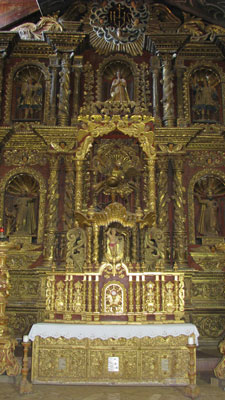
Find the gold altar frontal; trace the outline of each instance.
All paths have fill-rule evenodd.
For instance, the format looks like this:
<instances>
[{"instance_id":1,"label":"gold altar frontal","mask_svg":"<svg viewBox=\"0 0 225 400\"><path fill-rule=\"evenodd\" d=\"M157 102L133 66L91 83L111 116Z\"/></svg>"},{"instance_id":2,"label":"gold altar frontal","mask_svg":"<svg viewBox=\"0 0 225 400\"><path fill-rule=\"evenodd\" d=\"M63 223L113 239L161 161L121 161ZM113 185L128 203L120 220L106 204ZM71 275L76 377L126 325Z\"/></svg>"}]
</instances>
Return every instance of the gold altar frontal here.
<instances>
[{"instance_id":1,"label":"gold altar frontal","mask_svg":"<svg viewBox=\"0 0 225 400\"><path fill-rule=\"evenodd\" d=\"M56 339L51 337L43 338L36 336L33 345L32 368L32 383L65 384L109 384L118 385L122 384L165 385L189 385L190 381L190 374L192 369L192 377L196 375L196 345L188 346L188 337L185 335L180 335L176 337L170 336L165 337L159 336L153 338L147 337L140 338L134 337L130 339L122 338L116 339L110 338L106 340L85 338L83 339L72 338L68 339L61 337Z\"/></svg>"}]
</instances>

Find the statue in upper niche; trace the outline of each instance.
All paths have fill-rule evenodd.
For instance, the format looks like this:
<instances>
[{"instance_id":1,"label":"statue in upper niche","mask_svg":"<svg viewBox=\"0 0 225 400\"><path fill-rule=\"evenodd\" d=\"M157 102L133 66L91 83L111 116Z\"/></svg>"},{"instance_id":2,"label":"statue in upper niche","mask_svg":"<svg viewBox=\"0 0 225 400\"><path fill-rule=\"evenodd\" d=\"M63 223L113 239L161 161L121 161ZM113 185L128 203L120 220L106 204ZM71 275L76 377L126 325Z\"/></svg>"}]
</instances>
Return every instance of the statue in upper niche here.
<instances>
[{"instance_id":1,"label":"statue in upper niche","mask_svg":"<svg viewBox=\"0 0 225 400\"><path fill-rule=\"evenodd\" d=\"M110 90L110 94L113 101L125 102L129 102L130 101L127 89L127 83L125 79L121 77L120 72L121 71L117 71L117 76L112 82L111 88Z\"/></svg>"},{"instance_id":2,"label":"statue in upper niche","mask_svg":"<svg viewBox=\"0 0 225 400\"><path fill-rule=\"evenodd\" d=\"M219 232L218 221L218 203L216 200L213 196L210 190L209 190L205 199L201 198L201 196L197 193L195 193L196 198L197 198L200 205L201 205L201 209L199 221L198 226L198 232L203 235L210 236L210 235L217 236Z\"/></svg>"}]
</instances>

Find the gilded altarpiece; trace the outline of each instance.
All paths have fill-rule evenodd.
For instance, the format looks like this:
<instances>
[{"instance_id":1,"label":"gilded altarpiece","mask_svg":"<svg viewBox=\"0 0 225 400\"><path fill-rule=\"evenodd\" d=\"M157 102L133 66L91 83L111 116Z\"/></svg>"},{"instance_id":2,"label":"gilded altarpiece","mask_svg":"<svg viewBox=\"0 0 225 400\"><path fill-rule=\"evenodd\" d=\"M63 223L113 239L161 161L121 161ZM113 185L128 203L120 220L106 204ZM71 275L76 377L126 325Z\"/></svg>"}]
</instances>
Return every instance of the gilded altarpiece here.
<instances>
[{"instance_id":1,"label":"gilded altarpiece","mask_svg":"<svg viewBox=\"0 0 225 400\"><path fill-rule=\"evenodd\" d=\"M0 221L8 241L22 246L8 252L7 261L12 286L7 307L10 324L16 336L28 332L34 322L46 320L53 321L81 323L118 321L140 323L193 321L201 333L200 343L216 346L223 334L224 318L224 191L225 178L224 165L224 29L199 20L185 21L163 4L143 2L141 10L134 8L135 2L123 1L123 5L129 16L125 15L124 24L130 22L125 35L120 28L115 35L104 27L92 2L75 3L60 19L45 17L31 29L18 27L10 32L1 32L2 43L0 64L1 120ZM112 1L104 3L103 18L109 18ZM206 218L207 206L212 220ZM150 373L143 368L142 377ZM125 361L131 366L133 360Z\"/></svg>"}]
</instances>

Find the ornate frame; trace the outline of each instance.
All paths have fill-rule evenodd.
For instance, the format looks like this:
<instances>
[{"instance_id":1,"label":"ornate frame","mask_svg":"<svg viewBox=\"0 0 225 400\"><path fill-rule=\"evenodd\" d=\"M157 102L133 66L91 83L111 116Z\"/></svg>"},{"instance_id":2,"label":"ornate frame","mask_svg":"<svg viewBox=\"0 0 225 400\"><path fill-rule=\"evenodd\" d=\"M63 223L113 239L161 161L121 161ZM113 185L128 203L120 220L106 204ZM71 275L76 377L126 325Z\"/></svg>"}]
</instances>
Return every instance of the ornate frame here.
<instances>
[{"instance_id":1,"label":"ornate frame","mask_svg":"<svg viewBox=\"0 0 225 400\"><path fill-rule=\"evenodd\" d=\"M125 286L119 281L117 281L113 280L106 283L103 287L101 291L101 312L105 314L114 315L113 313L106 312L105 309L105 305L106 291L108 287L115 285L119 287L122 291L122 296L123 312L118 315L123 314L127 312L127 297L126 299L127 294Z\"/></svg>"},{"instance_id":2,"label":"ornate frame","mask_svg":"<svg viewBox=\"0 0 225 400\"><path fill-rule=\"evenodd\" d=\"M204 60L199 60L193 64L188 68L184 74L183 85L184 106L184 110L185 120L186 120L188 124L192 124L191 120L190 99L190 93L189 86L190 78L193 72L199 68L206 67L204 68L209 68L213 70L219 75L221 83L222 100L223 116L223 123L225 120L225 74L222 68L220 67L216 64L209 61L204 62ZM194 125L199 125L196 123L194 123Z\"/></svg>"},{"instance_id":3,"label":"ornate frame","mask_svg":"<svg viewBox=\"0 0 225 400\"><path fill-rule=\"evenodd\" d=\"M31 168L27 167L18 167L11 170L1 179L0 184L0 222L1 226L3 225L4 207L4 201L5 189L8 182L10 178L17 175L22 173L31 175L39 183L40 191L39 207L38 214L39 218L38 220L38 224L37 243L41 243L43 238L44 230L44 214L46 199L46 194L47 190L45 181L42 175L37 171Z\"/></svg>"},{"instance_id":4,"label":"ornate frame","mask_svg":"<svg viewBox=\"0 0 225 400\"><path fill-rule=\"evenodd\" d=\"M6 88L5 105L4 114L4 124L10 125L11 121L11 107L12 97L13 79L17 71L25 67L31 66L40 69L44 76L45 80L45 98L43 108L43 123L46 124L48 123L48 119L50 107L50 74L46 66L38 61L22 60L24 61L19 62L12 67L8 75L7 83Z\"/></svg>"},{"instance_id":5,"label":"ornate frame","mask_svg":"<svg viewBox=\"0 0 225 400\"><path fill-rule=\"evenodd\" d=\"M221 179L225 182L225 173L219 170L216 170L211 168L207 168L205 169L200 171L195 174L191 179L189 183L188 190L188 211L189 231L189 243L191 244L195 244L195 229L194 208L194 197L193 195L194 191L194 187L197 181L201 178L205 176L210 175Z\"/></svg>"}]
</instances>

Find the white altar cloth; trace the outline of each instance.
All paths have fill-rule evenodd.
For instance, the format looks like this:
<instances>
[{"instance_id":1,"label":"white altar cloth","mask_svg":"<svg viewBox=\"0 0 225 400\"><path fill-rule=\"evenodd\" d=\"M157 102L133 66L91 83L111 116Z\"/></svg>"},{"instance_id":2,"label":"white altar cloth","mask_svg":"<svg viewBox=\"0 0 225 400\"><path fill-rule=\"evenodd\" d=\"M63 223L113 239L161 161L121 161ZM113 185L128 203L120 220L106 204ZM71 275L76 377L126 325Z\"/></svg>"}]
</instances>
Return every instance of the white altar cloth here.
<instances>
[{"instance_id":1,"label":"white altar cloth","mask_svg":"<svg viewBox=\"0 0 225 400\"><path fill-rule=\"evenodd\" d=\"M93 339L99 338L105 340L111 338L117 339L122 338L130 339L134 337L142 338L145 337L149 337L153 338L159 336L163 337L172 336L176 337L180 335L191 336L193 333L195 337L195 344L198 345L198 340L199 332L194 324L152 324L138 325L128 324L124 325L120 324L113 325L107 324L102 325L100 324L71 324L49 323L38 323L33 325L28 335L30 340L34 341L35 337L38 336L45 338L49 337L58 338L63 337L67 339L73 338L82 339L86 338Z\"/></svg>"}]
</instances>

